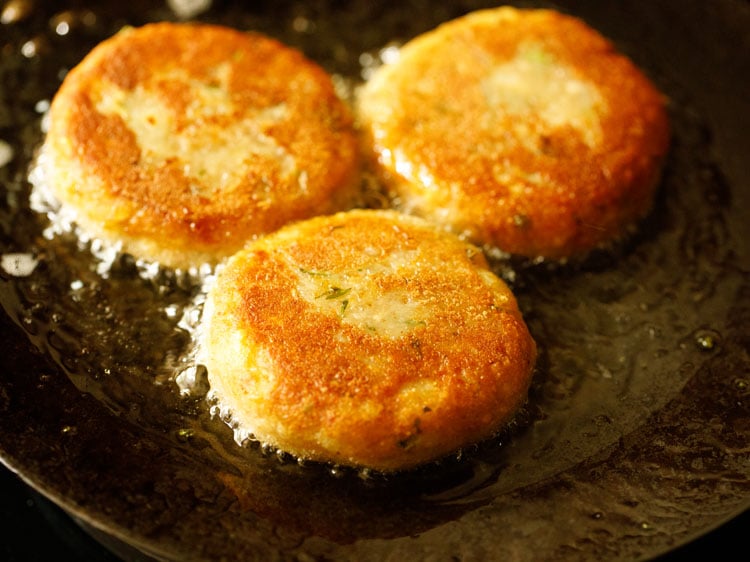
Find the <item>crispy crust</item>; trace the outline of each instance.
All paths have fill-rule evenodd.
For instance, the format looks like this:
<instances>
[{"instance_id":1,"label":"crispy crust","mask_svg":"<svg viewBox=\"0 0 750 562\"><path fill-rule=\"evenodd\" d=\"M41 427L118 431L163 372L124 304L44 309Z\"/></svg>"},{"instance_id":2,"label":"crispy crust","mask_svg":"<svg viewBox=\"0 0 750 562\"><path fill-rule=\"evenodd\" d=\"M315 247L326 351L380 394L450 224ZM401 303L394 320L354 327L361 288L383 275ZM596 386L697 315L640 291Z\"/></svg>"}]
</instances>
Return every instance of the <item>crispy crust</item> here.
<instances>
[{"instance_id":1,"label":"crispy crust","mask_svg":"<svg viewBox=\"0 0 750 562\"><path fill-rule=\"evenodd\" d=\"M336 95L329 75L302 54L267 37L209 25L160 23L123 31L96 47L65 79L51 106L49 131L43 153L51 186L59 199L77 211L79 222L96 235L124 242L125 251L178 268L207 262L215 263L239 249L250 238L273 230L290 221L348 208L357 191L358 156L349 110Z\"/></svg>"},{"instance_id":2,"label":"crispy crust","mask_svg":"<svg viewBox=\"0 0 750 562\"><path fill-rule=\"evenodd\" d=\"M410 467L442 456L491 435L509 420L525 399L537 350L508 287L490 271L479 249L439 231L423 220L395 212L363 210L316 218L292 225L259 240L230 259L209 294L204 313L200 356L207 366L213 394L232 417L240 438L249 435L299 457L390 471Z\"/></svg>"},{"instance_id":3,"label":"crispy crust","mask_svg":"<svg viewBox=\"0 0 750 562\"><path fill-rule=\"evenodd\" d=\"M528 257L561 258L580 255L622 236L626 228L644 216L650 208L670 136L664 99L644 75L606 40L579 20L550 10L521 10L506 7L473 13L445 24L405 44L396 63L381 67L359 93L358 110L367 146L399 207L430 219L478 242Z\"/></svg>"}]
</instances>

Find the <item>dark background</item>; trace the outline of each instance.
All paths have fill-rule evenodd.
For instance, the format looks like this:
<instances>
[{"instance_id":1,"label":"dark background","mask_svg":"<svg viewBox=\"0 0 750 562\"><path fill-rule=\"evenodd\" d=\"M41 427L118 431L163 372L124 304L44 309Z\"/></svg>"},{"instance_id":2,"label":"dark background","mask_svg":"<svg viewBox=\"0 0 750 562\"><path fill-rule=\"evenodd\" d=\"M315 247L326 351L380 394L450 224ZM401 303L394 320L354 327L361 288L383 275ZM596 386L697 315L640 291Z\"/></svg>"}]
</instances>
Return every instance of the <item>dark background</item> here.
<instances>
[{"instance_id":1,"label":"dark background","mask_svg":"<svg viewBox=\"0 0 750 562\"><path fill-rule=\"evenodd\" d=\"M61 510L30 489L13 473L0 464L0 562L7 562L118 562L122 560L111 553L92 538ZM731 562L747 559L747 543L750 530L750 509L714 531L657 559L658 562L680 562L690 560L719 560ZM144 557L136 562L150 560Z\"/></svg>"}]
</instances>

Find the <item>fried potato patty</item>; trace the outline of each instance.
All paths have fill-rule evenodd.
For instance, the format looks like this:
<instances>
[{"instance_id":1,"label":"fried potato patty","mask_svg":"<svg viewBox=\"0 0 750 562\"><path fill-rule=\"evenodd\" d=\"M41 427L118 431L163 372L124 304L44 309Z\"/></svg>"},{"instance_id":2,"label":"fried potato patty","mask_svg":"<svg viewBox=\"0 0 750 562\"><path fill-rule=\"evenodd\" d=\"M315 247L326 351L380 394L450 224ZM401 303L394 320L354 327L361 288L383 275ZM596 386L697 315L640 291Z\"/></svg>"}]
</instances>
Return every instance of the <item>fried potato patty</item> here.
<instances>
[{"instance_id":1,"label":"fried potato patty","mask_svg":"<svg viewBox=\"0 0 750 562\"><path fill-rule=\"evenodd\" d=\"M349 109L336 95L330 75L299 52L265 36L210 25L161 23L126 29L97 46L67 75L50 108L50 125L41 158L49 184L58 199L75 210L79 224L94 235L123 243L124 250L145 259L183 268L203 263L215 263L242 247L249 238L275 230L287 222L348 208L357 194L358 152Z\"/></svg>"},{"instance_id":2,"label":"fried potato patty","mask_svg":"<svg viewBox=\"0 0 750 562\"><path fill-rule=\"evenodd\" d=\"M203 315L198 357L207 366L212 395L230 416L238 442L249 436L301 458L390 471L411 467L440 457L489 436L509 420L525 400L537 350L509 288L490 271L480 250L418 218L387 210L355 210L296 223L257 240L229 260L210 289Z\"/></svg>"},{"instance_id":3,"label":"fried potato patty","mask_svg":"<svg viewBox=\"0 0 750 562\"><path fill-rule=\"evenodd\" d=\"M619 238L650 209L670 137L664 98L632 62L616 52L612 44L580 20L549 10L522 10L506 7L475 12L447 23L410 41L401 48L398 60L377 69L358 94L358 115L370 149L398 207L427 218L480 244L497 247L510 254L558 259L583 254Z\"/></svg>"}]
</instances>

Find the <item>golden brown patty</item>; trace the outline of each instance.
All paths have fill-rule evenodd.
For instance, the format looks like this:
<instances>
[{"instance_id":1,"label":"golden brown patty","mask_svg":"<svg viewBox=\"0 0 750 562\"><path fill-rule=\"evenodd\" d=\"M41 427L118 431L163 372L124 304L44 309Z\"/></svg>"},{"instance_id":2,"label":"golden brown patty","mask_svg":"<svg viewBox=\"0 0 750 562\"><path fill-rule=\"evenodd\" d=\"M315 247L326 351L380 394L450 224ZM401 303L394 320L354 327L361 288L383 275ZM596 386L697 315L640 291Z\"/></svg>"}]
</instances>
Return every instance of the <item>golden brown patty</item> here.
<instances>
[{"instance_id":1,"label":"golden brown patty","mask_svg":"<svg viewBox=\"0 0 750 562\"><path fill-rule=\"evenodd\" d=\"M204 312L200 357L208 369L212 392L231 417L239 441L248 435L300 457L389 471L408 467L445 455L465 445L487 437L507 422L525 399L537 350L508 287L490 271L480 250L438 230L424 220L390 211L360 210L302 221L256 241L228 261L209 293Z\"/></svg>"},{"instance_id":2,"label":"golden brown patty","mask_svg":"<svg viewBox=\"0 0 750 562\"><path fill-rule=\"evenodd\" d=\"M610 43L579 20L549 10L521 10L505 7L473 13L445 24L405 44L396 63L379 68L359 94L359 116L382 173L402 209L421 215L483 244L528 257L561 258L582 253L617 238L649 210L668 143L668 124L662 96L629 60L616 52Z\"/></svg>"},{"instance_id":3,"label":"golden brown patty","mask_svg":"<svg viewBox=\"0 0 750 562\"><path fill-rule=\"evenodd\" d=\"M50 184L59 199L77 211L79 223L96 235L123 242L125 251L175 267L187 267L205 262L214 263L238 250L250 237L276 229L287 222L348 207L357 187L357 149L349 111L336 95L329 75L300 53L266 37L215 26L163 23L125 30L99 45L66 77L50 108L50 126L42 158Z\"/></svg>"}]
</instances>

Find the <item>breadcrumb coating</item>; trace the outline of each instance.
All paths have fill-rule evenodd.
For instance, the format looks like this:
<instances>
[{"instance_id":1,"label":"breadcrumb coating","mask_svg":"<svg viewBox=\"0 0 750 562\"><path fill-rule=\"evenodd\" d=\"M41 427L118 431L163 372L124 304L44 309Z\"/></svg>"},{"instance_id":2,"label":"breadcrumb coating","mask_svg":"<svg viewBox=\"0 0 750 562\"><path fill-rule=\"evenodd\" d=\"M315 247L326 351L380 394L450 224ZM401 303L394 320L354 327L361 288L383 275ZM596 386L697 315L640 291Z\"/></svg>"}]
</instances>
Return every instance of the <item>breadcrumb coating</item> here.
<instances>
[{"instance_id":1,"label":"breadcrumb coating","mask_svg":"<svg viewBox=\"0 0 750 562\"><path fill-rule=\"evenodd\" d=\"M443 456L488 437L508 422L525 400L537 349L508 286L491 272L480 250L418 218L391 211L358 210L296 223L260 239L230 259L210 291L204 311L200 355L208 370L212 393L230 416L239 442L249 436L301 458L388 471L405 469Z\"/></svg>"},{"instance_id":2,"label":"breadcrumb coating","mask_svg":"<svg viewBox=\"0 0 750 562\"><path fill-rule=\"evenodd\" d=\"M297 51L259 33L245 33L213 25L160 23L126 29L98 45L67 75L50 108L50 125L42 154L50 187L61 202L75 210L81 226L96 236L123 243L124 249L139 257L181 268L207 263L215 264L239 249L251 238L274 230L291 221L348 208L356 199L358 188L358 150L349 109L337 96L329 74Z\"/></svg>"},{"instance_id":3,"label":"breadcrumb coating","mask_svg":"<svg viewBox=\"0 0 750 562\"><path fill-rule=\"evenodd\" d=\"M475 242L521 256L558 259L584 255L592 249L619 239L649 211L670 139L664 98L646 77L606 39L578 19L550 10L525 10L503 7L478 11L449 22L406 43L395 62L381 66L359 92L357 110L367 151L399 209L425 217Z\"/></svg>"}]
</instances>

